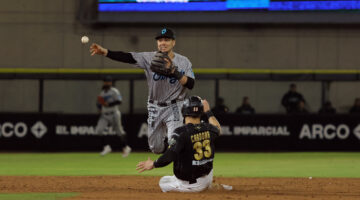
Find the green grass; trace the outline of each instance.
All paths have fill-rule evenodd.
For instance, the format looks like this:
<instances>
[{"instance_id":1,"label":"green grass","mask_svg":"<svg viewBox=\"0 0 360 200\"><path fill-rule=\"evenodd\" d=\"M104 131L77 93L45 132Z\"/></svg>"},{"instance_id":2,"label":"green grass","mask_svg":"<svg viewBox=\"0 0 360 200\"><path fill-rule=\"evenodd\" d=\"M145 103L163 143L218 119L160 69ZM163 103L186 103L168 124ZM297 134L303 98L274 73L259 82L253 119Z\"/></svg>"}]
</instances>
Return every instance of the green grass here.
<instances>
[{"instance_id":1,"label":"green grass","mask_svg":"<svg viewBox=\"0 0 360 200\"><path fill-rule=\"evenodd\" d=\"M214 175L228 177L332 177L345 177L360 178L360 153L217 153L214 162ZM136 165L139 161L144 160L149 156L154 160L159 156L149 153L133 153L127 158L122 158L120 153L113 153L103 157L100 156L96 153L0 153L0 176L34 175L47 176L78 176L115 175L139 175L135 169ZM141 175L159 176L172 174L172 165L162 168L142 173Z\"/></svg>"},{"instance_id":2,"label":"green grass","mask_svg":"<svg viewBox=\"0 0 360 200\"><path fill-rule=\"evenodd\" d=\"M0 163L4 163L0 167L0 175L29 175L52 176L85 176L108 175L135 175L139 174L135 171L136 165L139 161L146 160L149 156L153 159L157 158L157 155L148 153L132 153L128 158L122 158L121 154L117 153L112 153L105 156L101 156L97 153L12 153L8 154L0 154ZM152 175L162 175L167 173L171 173L171 166L153 171Z\"/></svg>"},{"instance_id":3,"label":"green grass","mask_svg":"<svg viewBox=\"0 0 360 200\"><path fill-rule=\"evenodd\" d=\"M308 176L317 177L337 177L360 178L360 153L315 153L245 153L219 154L216 158L214 162L215 167L214 171L215 175L220 176L233 177L231 176L246 177L310 177Z\"/></svg>"},{"instance_id":4,"label":"green grass","mask_svg":"<svg viewBox=\"0 0 360 200\"><path fill-rule=\"evenodd\" d=\"M75 196L77 194L73 193L23 193L21 194L0 194L0 200L17 200L21 199L22 200L58 200L63 198Z\"/></svg>"}]
</instances>

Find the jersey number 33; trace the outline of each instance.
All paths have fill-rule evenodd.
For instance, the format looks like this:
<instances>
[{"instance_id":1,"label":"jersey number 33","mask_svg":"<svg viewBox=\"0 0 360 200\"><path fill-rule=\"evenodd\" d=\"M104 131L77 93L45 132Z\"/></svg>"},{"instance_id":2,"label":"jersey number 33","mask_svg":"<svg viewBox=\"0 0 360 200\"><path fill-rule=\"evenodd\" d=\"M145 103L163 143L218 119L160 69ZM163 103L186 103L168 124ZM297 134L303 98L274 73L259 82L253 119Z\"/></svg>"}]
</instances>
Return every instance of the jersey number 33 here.
<instances>
[{"instance_id":1,"label":"jersey number 33","mask_svg":"<svg viewBox=\"0 0 360 200\"><path fill-rule=\"evenodd\" d=\"M195 144L194 142L193 149L197 152L194 155L194 159L197 160L201 160L205 157L206 158L210 158L212 154L212 150L210 144L210 140L206 139L206 140L196 142Z\"/></svg>"}]
</instances>

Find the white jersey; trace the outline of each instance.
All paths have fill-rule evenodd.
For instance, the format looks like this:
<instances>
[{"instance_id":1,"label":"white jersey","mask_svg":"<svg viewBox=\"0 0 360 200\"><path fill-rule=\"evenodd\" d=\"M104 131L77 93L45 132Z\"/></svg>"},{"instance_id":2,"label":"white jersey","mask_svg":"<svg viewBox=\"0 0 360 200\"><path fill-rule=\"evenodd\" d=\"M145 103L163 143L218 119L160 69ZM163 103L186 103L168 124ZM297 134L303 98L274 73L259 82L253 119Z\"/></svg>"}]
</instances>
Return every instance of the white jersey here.
<instances>
[{"instance_id":1,"label":"white jersey","mask_svg":"<svg viewBox=\"0 0 360 200\"><path fill-rule=\"evenodd\" d=\"M171 78L152 72L150 68L151 62L156 52L131 52L132 56L136 61L136 66L142 69L144 69L149 89L149 94L148 98L155 101L164 102L173 100L177 99L182 100L186 97L186 88L182 86L180 82L174 77ZM195 79L194 74L192 70L192 65L188 58L179 54L174 53L174 57L172 60L173 64L178 67L178 70L185 75L191 78Z\"/></svg>"},{"instance_id":2,"label":"white jersey","mask_svg":"<svg viewBox=\"0 0 360 200\"><path fill-rule=\"evenodd\" d=\"M99 95L99 96L103 97L104 101L109 104L114 102L117 101L122 101L122 98L120 92L114 87L110 87L110 89L106 91L104 90L103 89ZM107 113L111 112L118 111L118 106L116 105L114 106L108 107L102 106L101 111L103 113Z\"/></svg>"}]
</instances>

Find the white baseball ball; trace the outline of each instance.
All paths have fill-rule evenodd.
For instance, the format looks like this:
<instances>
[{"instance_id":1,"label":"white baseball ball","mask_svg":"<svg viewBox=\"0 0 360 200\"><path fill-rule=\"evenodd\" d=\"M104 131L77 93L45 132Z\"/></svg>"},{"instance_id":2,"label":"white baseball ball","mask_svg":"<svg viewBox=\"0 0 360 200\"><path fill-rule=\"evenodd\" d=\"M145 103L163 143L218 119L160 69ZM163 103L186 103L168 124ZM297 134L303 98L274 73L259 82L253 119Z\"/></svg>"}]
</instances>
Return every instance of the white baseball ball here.
<instances>
[{"instance_id":1,"label":"white baseball ball","mask_svg":"<svg viewBox=\"0 0 360 200\"><path fill-rule=\"evenodd\" d=\"M311 180L312 178L310 175L309 179Z\"/></svg>"},{"instance_id":2,"label":"white baseball ball","mask_svg":"<svg viewBox=\"0 0 360 200\"><path fill-rule=\"evenodd\" d=\"M85 44L89 42L89 38L87 36L83 36L81 39L81 41L84 45Z\"/></svg>"}]
</instances>

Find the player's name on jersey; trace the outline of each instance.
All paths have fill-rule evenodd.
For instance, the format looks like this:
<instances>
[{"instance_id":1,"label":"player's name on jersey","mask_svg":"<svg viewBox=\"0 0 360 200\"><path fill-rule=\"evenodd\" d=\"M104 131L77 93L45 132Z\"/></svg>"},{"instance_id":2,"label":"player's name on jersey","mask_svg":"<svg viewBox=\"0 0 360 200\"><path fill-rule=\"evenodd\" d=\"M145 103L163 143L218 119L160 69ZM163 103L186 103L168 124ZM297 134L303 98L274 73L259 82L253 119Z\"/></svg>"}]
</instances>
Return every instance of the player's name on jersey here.
<instances>
[{"instance_id":1,"label":"player's name on jersey","mask_svg":"<svg viewBox=\"0 0 360 200\"><path fill-rule=\"evenodd\" d=\"M210 132L208 131L204 131L206 132L202 132L192 135L191 138L192 143L193 143L204 140L209 139L210 139Z\"/></svg>"},{"instance_id":2,"label":"player's name on jersey","mask_svg":"<svg viewBox=\"0 0 360 200\"><path fill-rule=\"evenodd\" d=\"M69 126L65 125L56 125L56 135L78 135L82 136L99 135L116 135L116 134L112 129L111 127L110 127L101 134L97 134L95 130L96 128L93 126L79 126L73 125Z\"/></svg>"},{"instance_id":3,"label":"player's name on jersey","mask_svg":"<svg viewBox=\"0 0 360 200\"><path fill-rule=\"evenodd\" d=\"M206 164L213 161L213 159L207 159L199 161L194 160L192 161L192 165L193 165L197 166Z\"/></svg>"}]
</instances>

